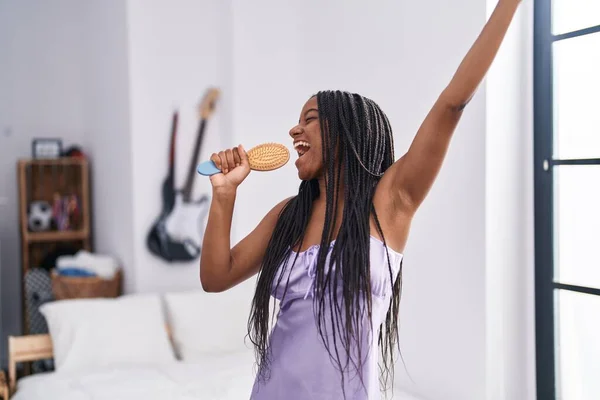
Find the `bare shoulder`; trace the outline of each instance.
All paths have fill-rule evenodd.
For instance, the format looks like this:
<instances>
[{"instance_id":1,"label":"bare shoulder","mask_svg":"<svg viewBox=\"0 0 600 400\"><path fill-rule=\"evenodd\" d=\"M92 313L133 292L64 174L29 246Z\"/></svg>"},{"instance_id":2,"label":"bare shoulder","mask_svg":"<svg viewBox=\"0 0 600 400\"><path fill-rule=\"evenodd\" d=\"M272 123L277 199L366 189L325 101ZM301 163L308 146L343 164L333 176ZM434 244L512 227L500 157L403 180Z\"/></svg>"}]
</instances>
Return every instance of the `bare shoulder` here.
<instances>
[{"instance_id":1,"label":"bare shoulder","mask_svg":"<svg viewBox=\"0 0 600 400\"><path fill-rule=\"evenodd\" d=\"M283 209L287 206L287 204L295 198L295 196L291 196L281 201L274 206L265 216L264 220L272 225L273 230L275 226Z\"/></svg>"},{"instance_id":2,"label":"bare shoulder","mask_svg":"<svg viewBox=\"0 0 600 400\"><path fill-rule=\"evenodd\" d=\"M271 211L272 212L279 214L287 204L291 201L297 197L295 195L287 198L275 205Z\"/></svg>"}]
</instances>

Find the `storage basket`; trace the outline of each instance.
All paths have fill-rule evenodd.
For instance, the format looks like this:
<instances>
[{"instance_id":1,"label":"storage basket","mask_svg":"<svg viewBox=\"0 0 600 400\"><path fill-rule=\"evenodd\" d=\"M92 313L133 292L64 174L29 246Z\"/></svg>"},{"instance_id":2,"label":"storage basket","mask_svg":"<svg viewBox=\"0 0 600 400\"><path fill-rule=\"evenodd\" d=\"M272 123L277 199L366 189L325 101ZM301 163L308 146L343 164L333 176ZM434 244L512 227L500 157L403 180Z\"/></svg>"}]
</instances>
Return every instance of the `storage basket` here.
<instances>
[{"instance_id":1,"label":"storage basket","mask_svg":"<svg viewBox=\"0 0 600 400\"><path fill-rule=\"evenodd\" d=\"M120 268L112 279L105 279L98 277L85 277L67 276L59 275L56 270L53 270L51 275L52 279L52 289L55 300L83 298L113 298L118 297L121 293L121 272Z\"/></svg>"}]
</instances>

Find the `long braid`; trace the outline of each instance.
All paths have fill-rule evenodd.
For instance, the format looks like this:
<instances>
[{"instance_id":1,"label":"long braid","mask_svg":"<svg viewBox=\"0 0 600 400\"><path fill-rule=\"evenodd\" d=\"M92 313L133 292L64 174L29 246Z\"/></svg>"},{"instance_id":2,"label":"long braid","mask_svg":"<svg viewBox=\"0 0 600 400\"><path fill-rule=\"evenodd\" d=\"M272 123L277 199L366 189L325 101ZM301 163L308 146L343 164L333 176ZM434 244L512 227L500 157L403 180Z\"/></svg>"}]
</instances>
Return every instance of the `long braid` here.
<instances>
[{"instance_id":1,"label":"long braid","mask_svg":"<svg viewBox=\"0 0 600 400\"><path fill-rule=\"evenodd\" d=\"M387 245L373 203L373 197L379 180L394 161L393 135L388 119L376 103L357 94L338 91L323 91L316 94L321 129L326 201L324 225L317 257L313 306L319 334L335 366L342 372L357 371L362 382L364 377L360 375L370 348L365 349L359 344L371 342L374 330L379 329L378 342L383 358L380 367L383 388L387 389L387 385L394 372L394 350L398 340L398 315L402 281L400 272L395 280L388 254L388 270L392 294L385 322L379 327L364 328L364 321L372 321L372 311L370 269L370 217L374 219L377 230L387 251ZM266 251L259 275L248 326L250 337L255 346L259 368L259 379L267 378L270 362L268 345L270 297L274 289L283 284L282 277L293 268L297 257L290 257L293 247L301 248L314 200L320 195L318 181L302 181L297 195L288 202L281 212ZM343 195L344 207L339 231L334 239L338 215L338 197ZM340 373L343 389L345 373Z\"/></svg>"}]
</instances>

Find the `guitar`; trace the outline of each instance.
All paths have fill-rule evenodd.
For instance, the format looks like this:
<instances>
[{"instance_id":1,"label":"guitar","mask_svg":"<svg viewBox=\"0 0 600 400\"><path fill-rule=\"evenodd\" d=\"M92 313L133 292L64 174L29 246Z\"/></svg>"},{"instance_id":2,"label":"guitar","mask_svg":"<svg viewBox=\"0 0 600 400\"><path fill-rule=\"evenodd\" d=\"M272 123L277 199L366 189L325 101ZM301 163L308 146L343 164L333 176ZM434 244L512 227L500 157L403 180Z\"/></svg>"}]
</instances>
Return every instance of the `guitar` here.
<instances>
[{"instance_id":1,"label":"guitar","mask_svg":"<svg viewBox=\"0 0 600 400\"><path fill-rule=\"evenodd\" d=\"M162 211L147 236L147 245L150 251L157 256L169 262L183 262L195 260L199 257L203 238L210 201L208 195L203 195L198 199L192 199L194 181L196 173L196 168L207 123L214 112L219 93L217 89L212 88L207 91L199 106L200 121L196 139L184 187L180 190L175 190L174 179L175 140L177 132L178 113L174 113L172 127L169 163L169 172L162 185Z\"/></svg>"}]
</instances>

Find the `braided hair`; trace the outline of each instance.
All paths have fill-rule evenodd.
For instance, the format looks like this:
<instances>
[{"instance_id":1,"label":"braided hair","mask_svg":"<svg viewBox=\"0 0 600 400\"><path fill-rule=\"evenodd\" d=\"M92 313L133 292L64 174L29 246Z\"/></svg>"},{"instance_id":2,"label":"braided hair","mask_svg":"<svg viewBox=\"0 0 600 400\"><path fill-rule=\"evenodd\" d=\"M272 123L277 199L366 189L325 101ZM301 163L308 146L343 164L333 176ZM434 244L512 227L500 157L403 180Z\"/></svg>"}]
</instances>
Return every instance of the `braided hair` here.
<instances>
[{"instance_id":1,"label":"braided hair","mask_svg":"<svg viewBox=\"0 0 600 400\"><path fill-rule=\"evenodd\" d=\"M394 152L392 131L387 117L375 102L357 94L339 91L321 91L316 94L321 131L326 203L325 221L317 258L313 307L320 336L335 366L341 371L346 371L350 363L360 375L367 350L356 344L371 343L373 326L364 331L364 318L371 322L370 240L370 221L371 215L387 249L385 239L372 201L378 183L383 174L394 162ZM292 269L298 255L290 257L293 248L302 246L313 203L320 194L318 179L301 181L298 193L282 209L266 251L259 274L248 325L250 339L255 346L260 379L267 378L269 369L269 352L268 345L270 298L273 288L283 284L284 271ZM394 280L388 253L388 268L392 293L385 321L379 329L378 344L382 355L380 369L381 385L385 388L394 371L394 348L398 341L398 315L402 278L401 267L398 275ZM343 196L343 214L338 235L334 238L339 196ZM341 374L342 388L345 374Z\"/></svg>"}]
</instances>

